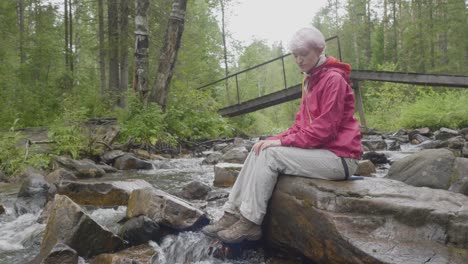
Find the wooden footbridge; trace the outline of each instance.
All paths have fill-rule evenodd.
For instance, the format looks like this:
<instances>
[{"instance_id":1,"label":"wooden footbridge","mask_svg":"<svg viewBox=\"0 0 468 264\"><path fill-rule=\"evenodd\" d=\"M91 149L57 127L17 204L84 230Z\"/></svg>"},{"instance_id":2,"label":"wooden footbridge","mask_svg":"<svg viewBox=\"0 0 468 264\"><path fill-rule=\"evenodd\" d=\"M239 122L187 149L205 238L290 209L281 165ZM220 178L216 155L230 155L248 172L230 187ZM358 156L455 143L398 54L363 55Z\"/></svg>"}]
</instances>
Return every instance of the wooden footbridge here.
<instances>
[{"instance_id":1,"label":"wooden footbridge","mask_svg":"<svg viewBox=\"0 0 468 264\"><path fill-rule=\"evenodd\" d=\"M227 83L231 80L235 80L237 102L217 110L223 116L232 117L241 115L300 98L302 94L301 87L301 83L290 85L287 84L287 77L285 67L285 59L293 54L289 53L249 68L227 76L223 78L197 88L198 89L203 89L214 85L225 84L227 89ZM353 70L350 76L352 87L355 92L356 104L362 126L367 128L364 112L361 90L359 84L362 81L390 82L435 87L468 88L468 76L444 75L438 75L418 73L389 72L385 71L375 71ZM279 61L281 61L284 86L284 88L280 90L248 100L241 101L240 95L239 76L268 65ZM339 44L338 36L327 39L328 40L337 39ZM341 59L341 53L338 47L340 61ZM295 75L299 75L296 70Z\"/></svg>"}]
</instances>

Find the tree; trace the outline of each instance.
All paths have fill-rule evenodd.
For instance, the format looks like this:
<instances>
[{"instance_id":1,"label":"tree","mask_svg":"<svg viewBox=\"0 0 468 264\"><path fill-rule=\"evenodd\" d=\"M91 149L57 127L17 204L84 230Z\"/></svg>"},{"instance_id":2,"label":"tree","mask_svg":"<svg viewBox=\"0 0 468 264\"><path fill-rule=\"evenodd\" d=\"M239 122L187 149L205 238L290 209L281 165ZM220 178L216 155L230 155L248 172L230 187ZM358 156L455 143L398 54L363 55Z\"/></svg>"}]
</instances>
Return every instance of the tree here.
<instances>
[{"instance_id":1,"label":"tree","mask_svg":"<svg viewBox=\"0 0 468 264\"><path fill-rule=\"evenodd\" d=\"M164 38L163 48L159 58L159 64L153 89L150 98L151 101L159 104L163 110L165 110L171 81L177 57L177 54L180 46L182 35L184 30L185 16L187 0L174 0L168 24Z\"/></svg>"},{"instance_id":2,"label":"tree","mask_svg":"<svg viewBox=\"0 0 468 264\"><path fill-rule=\"evenodd\" d=\"M148 16L149 0L136 0L135 3L135 49L135 60L133 80L133 87L134 91L138 93L140 100L146 108L149 94L148 83L148 51L149 47L148 32Z\"/></svg>"},{"instance_id":3,"label":"tree","mask_svg":"<svg viewBox=\"0 0 468 264\"><path fill-rule=\"evenodd\" d=\"M107 93L106 92L106 49L105 44L104 21L104 6L103 1L105 0L98 0L98 27L99 49L99 59L100 77L101 97L105 97Z\"/></svg>"},{"instance_id":4,"label":"tree","mask_svg":"<svg viewBox=\"0 0 468 264\"><path fill-rule=\"evenodd\" d=\"M108 33L109 67L109 80L108 82L111 101L113 106L117 106L119 101L120 92L119 85L120 87L119 64L119 22L118 15L119 11L118 6L118 0L108 0Z\"/></svg>"}]
</instances>

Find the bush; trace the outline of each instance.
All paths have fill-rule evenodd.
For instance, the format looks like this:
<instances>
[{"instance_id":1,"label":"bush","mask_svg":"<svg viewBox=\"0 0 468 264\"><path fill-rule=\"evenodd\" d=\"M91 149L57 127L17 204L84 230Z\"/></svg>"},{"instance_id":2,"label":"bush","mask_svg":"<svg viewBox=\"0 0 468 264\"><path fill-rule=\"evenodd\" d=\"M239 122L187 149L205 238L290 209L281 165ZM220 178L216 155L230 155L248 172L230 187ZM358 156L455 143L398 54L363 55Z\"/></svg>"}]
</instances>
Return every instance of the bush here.
<instances>
[{"instance_id":1,"label":"bush","mask_svg":"<svg viewBox=\"0 0 468 264\"><path fill-rule=\"evenodd\" d=\"M402 106L399 121L400 126L408 128L429 127L435 130L442 127L459 128L468 127L468 90L446 90L442 92L436 92L433 90L430 91L422 94L412 103L408 103Z\"/></svg>"},{"instance_id":2,"label":"bush","mask_svg":"<svg viewBox=\"0 0 468 264\"><path fill-rule=\"evenodd\" d=\"M55 147L54 152L59 155L64 154L69 154L73 158L78 158L83 152L87 152L90 146L90 139L87 134L83 125L86 120L88 109L79 105L76 101L77 99L73 97L66 97L63 102L61 115L56 118L49 128L49 136L51 140L55 141Z\"/></svg>"},{"instance_id":3,"label":"bush","mask_svg":"<svg viewBox=\"0 0 468 264\"><path fill-rule=\"evenodd\" d=\"M17 146L21 139L21 133L17 131L16 132L14 127L18 121L18 119L16 119L9 131L0 133L0 170L5 172L8 175L13 175L18 173L26 167L31 166L38 168L46 168L49 162L49 156L45 154L34 153L34 151L26 151L26 149L22 149L21 146Z\"/></svg>"},{"instance_id":4,"label":"bush","mask_svg":"<svg viewBox=\"0 0 468 264\"><path fill-rule=\"evenodd\" d=\"M154 144L159 141L169 143L174 143L173 138L166 131L166 125L164 121L164 115L161 110L160 106L154 103L149 103L146 109L143 105L133 93L128 93L128 109L119 110L118 117L121 130L120 136L120 140L125 141L132 138L139 142L147 144Z\"/></svg>"}]
</instances>

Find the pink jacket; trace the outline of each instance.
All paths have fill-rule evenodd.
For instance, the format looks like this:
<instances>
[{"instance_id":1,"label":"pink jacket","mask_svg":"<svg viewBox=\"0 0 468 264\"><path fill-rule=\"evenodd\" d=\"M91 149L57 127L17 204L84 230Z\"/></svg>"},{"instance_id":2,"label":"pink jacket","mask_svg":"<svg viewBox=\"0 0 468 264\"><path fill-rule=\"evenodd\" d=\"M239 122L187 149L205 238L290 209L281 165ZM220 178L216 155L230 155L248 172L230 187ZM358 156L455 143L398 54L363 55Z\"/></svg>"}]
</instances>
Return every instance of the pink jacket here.
<instances>
[{"instance_id":1,"label":"pink jacket","mask_svg":"<svg viewBox=\"0 0 468 264\"><path fill-rule=\"evenodd\" d=\"M283 146L291 146L301 148L315 148L326 149L333 152L339 157L359 159L362 151L360 129L359 124L354 115L355 108L354 107L355 101L353 91L349 84L349 75L351 71L351 67L347 64L343 63L332 57L328 57L322 65L312 70L308 77L308 93L303 95L301 105L296 115L294 124L285 132L268 139L280 139ZM309 116L306 109L309 109L312 122L310 124Z\"/></svg>"}]
</instances>

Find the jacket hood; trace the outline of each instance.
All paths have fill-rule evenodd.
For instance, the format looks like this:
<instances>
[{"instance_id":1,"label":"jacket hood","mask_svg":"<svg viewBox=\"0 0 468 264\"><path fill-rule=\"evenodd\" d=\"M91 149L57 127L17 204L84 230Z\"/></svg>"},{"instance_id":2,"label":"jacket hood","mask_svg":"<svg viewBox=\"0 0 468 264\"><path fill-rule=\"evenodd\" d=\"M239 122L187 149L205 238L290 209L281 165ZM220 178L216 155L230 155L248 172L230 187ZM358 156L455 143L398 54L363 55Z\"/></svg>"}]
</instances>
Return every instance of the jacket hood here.
<instances>
[{"instance_id":1,"label":"jacket hood","mask_svg":"<svg viewBox=\"0 0 468 264\"><path fill-rule=\"evenodd\" d=\"M330 56L331 57L327 57L326 61L321 65L315 69L313 70L313 74L316 73L321 72L324 70L333 70L339 73L349 82L349 76L351 72L351 67L348 63L344 63L335 58Z\"/></svg>"}]
</instances>

